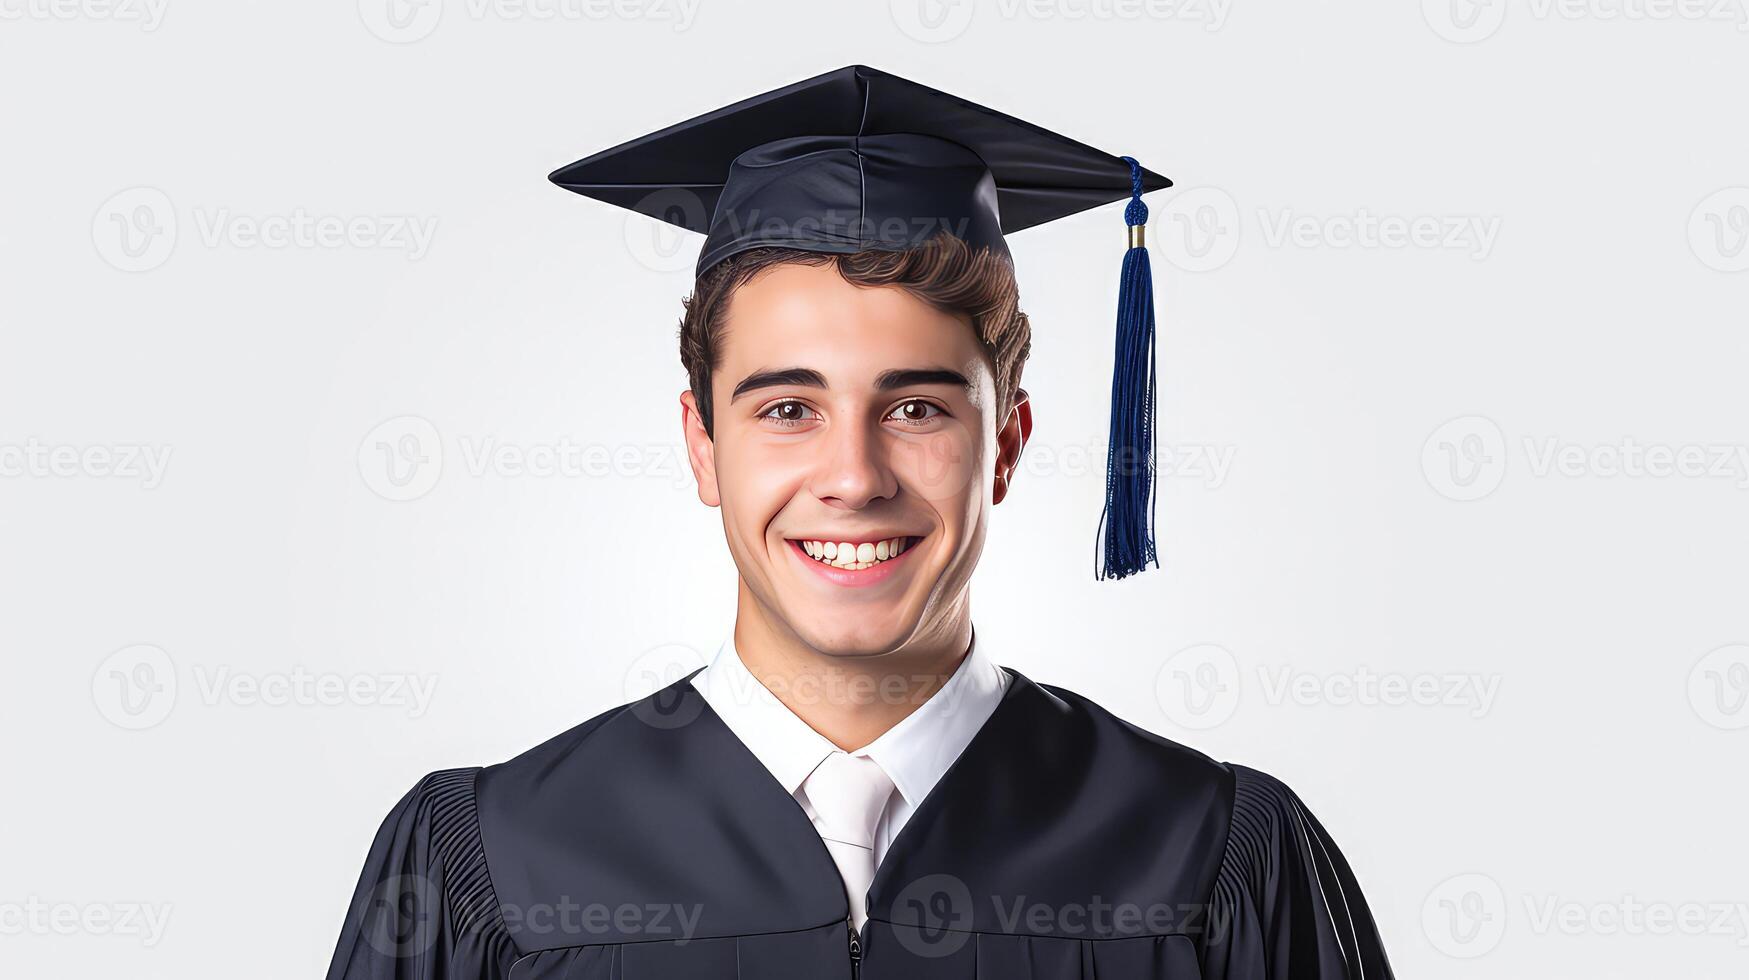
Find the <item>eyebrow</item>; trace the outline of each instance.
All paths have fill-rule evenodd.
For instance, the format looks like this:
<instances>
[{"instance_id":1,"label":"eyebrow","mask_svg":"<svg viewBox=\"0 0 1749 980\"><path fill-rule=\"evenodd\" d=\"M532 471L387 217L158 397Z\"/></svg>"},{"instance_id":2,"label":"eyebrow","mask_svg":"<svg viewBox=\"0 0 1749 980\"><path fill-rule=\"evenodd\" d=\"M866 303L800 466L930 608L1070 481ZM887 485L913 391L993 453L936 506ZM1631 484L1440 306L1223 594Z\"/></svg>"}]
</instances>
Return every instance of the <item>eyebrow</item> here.
<instances>
[{"instance_id":1,"label":"eyebrow","mask_svg":"<svg viewBox=\"0 0 1749 980\"><path fill-rule=\"evenodd\" d=\"M889 369L878 376L875 383L876 391L886 391L908 387L928 385L949 385L963 388L970 394L974 386L961 372L946 368L911 368L907 369ZM731 403L747 393L761 389L780 386L800 386L826 389L830 387L821 373L810 368L793 367L781 369L756 371L737 384L730 399Z\"/></svg>"}]
</instances>

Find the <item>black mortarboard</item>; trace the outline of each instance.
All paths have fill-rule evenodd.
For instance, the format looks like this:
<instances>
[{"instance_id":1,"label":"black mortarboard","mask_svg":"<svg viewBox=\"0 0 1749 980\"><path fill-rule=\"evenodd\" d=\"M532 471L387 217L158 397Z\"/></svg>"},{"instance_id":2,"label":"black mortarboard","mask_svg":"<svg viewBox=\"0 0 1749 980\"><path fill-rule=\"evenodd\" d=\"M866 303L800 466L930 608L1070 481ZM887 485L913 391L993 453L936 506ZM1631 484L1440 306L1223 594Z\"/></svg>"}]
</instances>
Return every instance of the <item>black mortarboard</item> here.
<instances>
[{"instance_id":1,"label":"black mortarboard","mask_svg":"<svg viewBox=\"0 0 1749 980\"><path fill-rule=\"evenodd\" d=\"M1120 291L1105 513L1101 515L1100 576L1124 577L1157 562L1153 537L1154 333L1151 275L1141 233L1148 214L1140 195L1172 183L1137 164L993 110L866 66L848 66L733 104L589 156L549 175L558 186L705 234L697 275L740 251L778 245L828 253L911 247L943 231L1007 257L1005 235L1127 197L1126 222L1131 228Z\"/></svg>"}]
</instances>

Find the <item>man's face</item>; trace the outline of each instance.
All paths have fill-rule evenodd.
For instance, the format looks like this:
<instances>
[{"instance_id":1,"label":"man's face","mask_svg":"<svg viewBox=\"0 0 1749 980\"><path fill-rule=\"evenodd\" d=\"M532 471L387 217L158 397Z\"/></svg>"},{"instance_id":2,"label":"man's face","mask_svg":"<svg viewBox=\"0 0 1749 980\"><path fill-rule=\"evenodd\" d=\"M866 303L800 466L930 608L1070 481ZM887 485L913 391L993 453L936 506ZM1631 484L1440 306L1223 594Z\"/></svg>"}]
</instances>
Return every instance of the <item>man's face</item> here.
<instances>
[{"instance_id":1,"label":"man's face","mask_svg":"<svg viewBox=\"0 0 1749 980\"><path fill-rule=\"evenodd\" d=\"M713 376L714 433L706 439L690 392L684 394L689 447L702 501L721 508L726 537L743 582L780 631L786 627L811 648L837 657L885 654L929 633L966 601L967 587L984 542L988 509L1003 496L1031 419L1025 404L999 421L993 366L967 319L940 311L898 287L860 287L843 280L834 267L785 264L766 269L735 291L726 312L719 367Z\"/></svg>"}]
</instances>

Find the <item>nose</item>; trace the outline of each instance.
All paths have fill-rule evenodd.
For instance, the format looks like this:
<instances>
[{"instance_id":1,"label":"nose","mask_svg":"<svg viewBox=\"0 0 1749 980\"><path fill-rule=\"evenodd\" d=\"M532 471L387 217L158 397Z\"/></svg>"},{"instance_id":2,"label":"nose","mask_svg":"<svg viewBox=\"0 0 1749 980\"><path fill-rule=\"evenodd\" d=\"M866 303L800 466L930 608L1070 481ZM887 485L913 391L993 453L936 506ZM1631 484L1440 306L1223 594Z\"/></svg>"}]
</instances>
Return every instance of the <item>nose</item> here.
<instances>
[{"instance_id":1,"label":"nose","mask_svg":"<svg viewBox=\"0 0 1749 980\"><path fill-rule=\"evenodd\" d=\"M877 427L856 424L834 426L818 444L821 456L810 489L820 500L853 510L860 510L876 500L893 497L897 492L898 481L887 454L887 448Z\"/></svg>"}]
</instances>

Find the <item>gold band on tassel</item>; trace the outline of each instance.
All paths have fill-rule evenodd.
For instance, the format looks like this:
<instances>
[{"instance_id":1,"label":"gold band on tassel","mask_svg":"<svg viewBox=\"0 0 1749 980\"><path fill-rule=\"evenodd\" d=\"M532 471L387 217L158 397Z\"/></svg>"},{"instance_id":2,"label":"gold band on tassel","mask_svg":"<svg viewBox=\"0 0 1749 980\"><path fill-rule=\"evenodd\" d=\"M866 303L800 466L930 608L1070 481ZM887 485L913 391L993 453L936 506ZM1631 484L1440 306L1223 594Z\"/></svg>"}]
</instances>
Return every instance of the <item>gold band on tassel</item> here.
<instances>
[{"instance_id":1,"label":"gold band on tassel","mask_svg":"<svg viewBox=\"0 0 1749 980\"><path fill-rule=\"evenodd\" d=\"M1130 248L1138 248L1145 247L1145 225L1128 226L1128 239Z\"/></svg>"}]
</instances>

